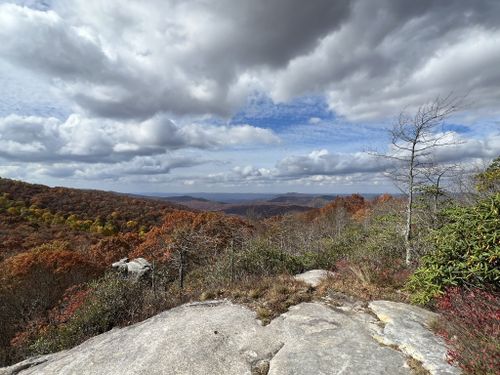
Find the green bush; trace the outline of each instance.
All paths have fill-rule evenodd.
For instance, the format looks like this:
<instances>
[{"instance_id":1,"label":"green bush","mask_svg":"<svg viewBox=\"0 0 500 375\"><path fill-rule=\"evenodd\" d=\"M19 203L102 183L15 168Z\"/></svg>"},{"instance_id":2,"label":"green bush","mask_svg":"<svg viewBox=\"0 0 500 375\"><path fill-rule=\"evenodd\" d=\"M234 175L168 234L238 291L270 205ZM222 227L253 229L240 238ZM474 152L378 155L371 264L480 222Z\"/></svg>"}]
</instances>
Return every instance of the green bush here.
<instances>
[{"instance_id":1,"label":"green bush","mask_svg":"<svg viewBox=\"0 0 500 375\"><path fill-rule=\"evenodd\" d=\"M500 190L500 156L497 157L485 171L480 173L475 176L476 184L476 189L480 192L492 192Z\"/></svg>"},{"instance_id":2,"label":"green bush","mask_svg":"<svg viewBox=\"0 0 500 375\"><path fill-rule=\"evenodd\" d=\"M435 250L422 258L421 266L417 269L407 285L407 289L413 294L412 299L415 303L424 304L428 302L434 297L443 293L445 287L465 285L480 287L498 284L500 277L500 193L496 193L470 207L455 207L448 209L444 212L445 224L434 232Z\"/></svg>"},{"instance_id":3,"label":"green bush","mask_svg":"<svg viewBox=\"0 0 500 375\"><path fill-rule=\"evenodd\" d=\"M403 259L404 250L404 242L401 233L401 215L391 214L384 214L376 216L365 230L363 238L359 239L357 244L353 248L350 257L354 261L358 259L366 260L367 258L376 261L382 259Z\"/></svg>"},{"instance_id":4,"label":"green bush","mask_svg":"<svg viewBox=\"0 0 500 375\"><path fill-rule=\"evenodd\" d=\"M247 274L271 276L272 275L284 273L295 273L300 272L305 268L298 257L283 251L262 239L250 240L241 251L236 254L235 264L238 271Z\"/></svg>"}]
</instances>

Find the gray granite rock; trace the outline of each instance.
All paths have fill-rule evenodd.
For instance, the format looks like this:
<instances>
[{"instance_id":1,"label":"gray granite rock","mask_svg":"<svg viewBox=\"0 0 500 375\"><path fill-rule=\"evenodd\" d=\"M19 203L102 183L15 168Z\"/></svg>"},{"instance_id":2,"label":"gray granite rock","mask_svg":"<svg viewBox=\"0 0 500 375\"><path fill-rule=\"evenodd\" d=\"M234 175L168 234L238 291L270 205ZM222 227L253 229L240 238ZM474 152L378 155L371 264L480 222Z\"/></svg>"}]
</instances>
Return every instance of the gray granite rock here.
<instances>
[{"instance_id":1,"label":"gray granite rock","mask_svg":"<svg viewBox=\"0 0 500 375\"><path fill-rule=\"evenodd\" d=\"M460 372L457 368L448 364L446 360L446 355L447 351L444 343L442 339L431 332L428 327L429 323L438 318L436 314L416 306L406 304L387 301L374 301L369 304L369 307L385 325L375 332L374 337L382 343L386 345L392 345L396 346L404 353L422 362L422 366L432 374L440 375L459 374Z\"/></svg>"},{"instance_id":2,"label":"gray granite rock","mask_svg":"<svg viewBox=\"0 0 500 375\"><path fill-rule=\"evenodd\" d=\"M247 374L251 375L320 374L412 374L406 362L408 355L416 357L434 374L454 374L458 372L446 364L443 355L445 351L444 344L425 327L425 321L435 316L427 311L406 305L383 301L373 302L370 307L386 326L368 310L352 309L345 310L319 302L301 303L265 326L258 321L254 312L245 307L226 301L209 301L184 305L157 315L140 323L124 328L116 329L95 337L72 349L28 360L0 370L0 375L27 374L102 374L112 375L145 374Z\"/></svg>"},{"instance_id":3,"label":"gray granite rock","mask_svg":"<svg viewBox=\"0 0 500 375\"><path fill-rule=\"evenodd\" d=\"M113 263L112 262L112 267L122 274L134 280L137 280L145 278L149 275L152 269L152 265L144 258L137 258L130 260L127 258L123 258L118 261Z\"/></svg>"},{"instance_id":4,"label":"gray granite rock","mask_svg":"<svg viewBox=\"0 0 500 375\"><path fill-rule=\"evenodd\" d=\"M367 374L410 374L404 355L397 351L388 347L379 345L372 337L367 325L362 323L363 320L375 323L375 318L368 314L364 314L366 319L354 319L351 315L317 303L303 303L293 307L289 311L273 321L269 327L282 337L284 345L275 355L270 363L269 375L298 374Z\"/></svg>"},{"instance_id":5,"label":"gray granite rock","mask_svg":"<svg viewBox=\"0 0 500 375\"><path fill-rule=\"evenodd\" d=\"M251 310L225 301L186 305L164 312L142 322L128 327L113 330L95 337L72 349L49 356L45 362L22 370L19 374L100 374L105 375L152 374L251 374L252 365L262 359L269 358L282 345L279 339L266 334L266 328L262 327ZM3 369L0 374L13 374L12 369ZM45 358L40 357L38 363Z\"/></svg>"},{"instance_id":6,"label":"gray granite rock","mask_svg":"<svg viewBox=\"0 0 500 375\"><path fill-rule=\"evenodd\" d=\"M320 284L323 279L333 275L333 272L324 270L316 269L318 270L312 270L296 275L295 278L297 280L302 281L311 286L315 288L316 287Z\"/></svg>"}]
</instances>

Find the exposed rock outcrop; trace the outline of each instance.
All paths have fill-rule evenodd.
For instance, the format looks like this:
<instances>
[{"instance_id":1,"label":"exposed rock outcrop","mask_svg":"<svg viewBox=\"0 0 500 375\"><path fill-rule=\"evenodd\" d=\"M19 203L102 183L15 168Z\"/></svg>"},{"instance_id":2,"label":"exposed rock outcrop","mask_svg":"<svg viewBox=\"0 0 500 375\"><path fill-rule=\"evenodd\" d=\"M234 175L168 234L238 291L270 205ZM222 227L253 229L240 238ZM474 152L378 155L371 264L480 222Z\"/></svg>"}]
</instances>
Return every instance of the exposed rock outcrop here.
<instances>
[{"instance_id":1,"label":"exposed rock outcrop","mask_svg":"<svg viewBox=\"0 0 500 375\"><path fill-rule=\"evenodd\" d=\"M433 374L458 374L457 370L446 363L444 344L425 327L434 314L411 306L385 301L377 301L370 304L372 311L366 308L342 309L321 302L301 303L274 320L267 326L263 326L255 317L255 313L247 308L227 301L210 301L184 305L162 313L145 321L126 328L116 329L93 338L73 349L25 361L8 368L0 369L0 375L15 374L243 374L255 375L272 374L411 374L411 370L407 364L407 356L414 356Z\"/></svg>"},{"instance_id":2,"label":"exposed rock outcrop","mask_svg":"<svg viewBox=\"0 0 500 375\"><path fill-rule=\"evenodd\" d=\"M428 328L429 323L437 318L437 314L418 307L405 304L386 301L374 301L369 304L369 307L385 325L373 337L385 345L397 346L401 352L416 359L421 362L423 367L433 374L459 374L458 369L446 363L447 350L442 339L431 332Z\"/></svg>"},{"instance_id":3,"label":"exposed rock outcrop","mask_svg":"<svg viewBox=\"0 0 500 375\"><path fill-rule=\"evenodd\" d=\"M151 271L152 267L150 263L144 258L138 258L131 260L127 258L123 258L116 262L112 263L112 267L124 275L133 279L136 280L147 277Z\"/></svg>"},{"instance_id":4,"label":"exposed rock outcrop","mask_svg":"<svg viewBox=\"0 0 500 375\"><path fill-rule=\"evenodd\" d=\"M312 270L299 274L295 276L295 279L302 281L314 288L318 286L321 282L322 280L326 278L334 275L334 272L318 269L315 270Z\"/></svg>"},{"instance_id":5,"label":"exposed rock outcrop","mask_svg":"<svg viewBox=\"0 0 500 375\"><path fill-rule=\"evenodd\" d=\"M367 314L358 318L330 308L322 304L316 303L302 303L294 307L271 323L270 327L284 343L283 347L274 357L270 364L269 375L300 374L389 374L410 374L403 355L399 352L390 348L379 345L371 336L368 326L373 318Z\"/></svg>"}]
</instances>

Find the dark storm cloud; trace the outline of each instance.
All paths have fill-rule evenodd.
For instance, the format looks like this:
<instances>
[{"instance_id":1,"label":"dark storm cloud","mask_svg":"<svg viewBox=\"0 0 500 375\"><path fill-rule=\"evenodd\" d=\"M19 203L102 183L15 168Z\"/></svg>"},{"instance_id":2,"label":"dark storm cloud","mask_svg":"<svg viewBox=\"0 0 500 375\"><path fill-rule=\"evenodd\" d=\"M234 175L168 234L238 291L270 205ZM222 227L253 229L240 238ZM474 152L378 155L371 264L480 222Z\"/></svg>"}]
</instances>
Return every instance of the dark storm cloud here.
<instances>
[{"instance_id":1,"label":"dark storm cloud","mask_svg":"<svg viewBox=\"0 0 500 375\"><path fill-rule=\"evenodd\" d=\"M326 37L314 52L294 59L285 70L278 73L272 89L277 98L285 99L308 90L316 90L327 93L332 109L352 119L384 118L409 105L417 105L437 95L454 91L465 93L470 92L476 108L496 109L491 101L500 99L500 93L495 89L500 83L500 70L494 68L500 64L500 2L490 1L382 1L357 1L353 6L352 15L341 30Z\"/></svg>"},{"instance_id":2,"label":"dark storm cloud","mask_svg":"<svg viewBox=\"0 0 500 375\"><path fill-rule=\"evenodd\" d=\"M0 20L0 35L5 42L0 46L0 55L12 62L44 73L84 110L103 117L126 118L149 118L159 111L181 114L229 114L242 103L249 93L258 90L271 92L275 99L282 100L309 93L326 94L333 110L352 119L368 119L385 117L407 105L412 105L449 91L471 92L476 107L492 108L499 99L500 69L500 2L484 0L473 1L345 0L204 1L169 1L125 2L110 0L104 5L96 0L53 1L52 10L44 11L7 4L2 5Z\"/></svg>"},{"instance_id":3,"label":"dark storm cloud","mask_svg":"<svg viewBox=\"0 0 500 375\"><path fill-rule=\"evenodd\" d=\"M279 68L285 65L295 56L310 52L317 44L322 37L339 28L343 21L348 19L351 3L347 0L320 0L314 1L292 0L260 0L244 2L227 0L218 2L218 16L231 23L232 33L225 36L215 48L214 58L220 59L221 56L228 55L230 60L234 59L240 66L267 65Z\"/></svg>"},{"instance_id":4,"label":"dark storm cloud","mask_svg":"<svg viewBox=\"0 0 500 375\"><path fill-rule=\"evenodd\" d=\"M10 61L61 79L60 86L83 108L100 116L123 118L132 117L149 117L160 111L179 113L227 113L235 102L240 102L242 94L235 84L245 71L267 66L282 67L294 56L312 50L321 38L338 27L349 13L349 2L324 0L311 2L281 0L268 2L263 0L242 3L229 0L220 0L213 2L194 1L178 2L155 1L142 4L110 1L105 7L94 1L75 1L72 7L62 2L54 4L55 11L42 12L7 4L2 9L0 35L10 42L0 47L0 53Z\"/></svg>"}]
</instances>

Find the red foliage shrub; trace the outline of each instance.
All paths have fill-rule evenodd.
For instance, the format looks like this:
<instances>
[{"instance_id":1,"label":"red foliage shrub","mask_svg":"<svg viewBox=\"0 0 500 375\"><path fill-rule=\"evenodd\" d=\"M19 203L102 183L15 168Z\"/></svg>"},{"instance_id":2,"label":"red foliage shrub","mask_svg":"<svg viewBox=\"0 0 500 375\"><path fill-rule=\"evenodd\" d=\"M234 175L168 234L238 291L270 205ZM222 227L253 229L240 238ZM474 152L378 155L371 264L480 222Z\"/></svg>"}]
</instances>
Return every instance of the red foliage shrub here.
<instances>
[{"instance_id":1,"label":"red foliage shrub","mask_svg":"<svg viewBox=\"0 0 500 375\"><path fill-rule=\"evenodd\" d=\"M363 196L357 194L353 194L346 197L336 197L332 202L320 209L321 215L327 215L332 212L340 208L344 208L348 213L353 214L359 210L365 208L367 204Z\"/></svg>"},{"instance_id":2,"label":"red foliage shrub","mask_svg":"<svg viewBox=\"0 0 500 375\"><path fill-rule=\"evenodd\" d=\"M350 215L354 214L359 210L367 208L368 203L361 195L357 194L352 194L352 195L344 197L337 196L332 202L323 207L318 209L314 209L307 212L299 215L304 221L309 222L317 219L336 214L340 211L344 211Z\"/></svg>"},{"instance_id":3,"label":"red foliage shrub","mask_svg":"<svg viewBox=\"0 0 500 375\"><path fill-rule=\"evenodd\" d=\"M367 200L362 196L358 194L353 194L349 196L338 196L331 202L322 208L314 209L296 216L307 222L309 222L344 212L358 222L362 222L369 217L374 209L380 207L384 207L396 199L388 194L381 195L370 201Z\"/></svg>"},{"instance_id":4,"label":"red foliage shrub","mask_svg":"<svg viewBox=\"0 0 500 375\"><path fill-rule=\"evenodd\" d=\"M102 271L101 267L89 261L82 255L69 249L67 243L56 241L36 248L29 252L21 253L11 257L0 264L2 271L0 278L1 283L0 296L3 305L0 311L0 317L6 325L0 331L4 329L11 329L24 322L44 316L48 309L52 308L60 299L67 288L86 282L98 276Z\"/></svg>"},{"instance_id":5,"label":"red foliage shrub","mask_svg":"<svg viewBox=\"0 0 500 375\"><path fill-rule=\"evenodd\" d=\"M402 287L408 279L412 272L405 264L403 260L397 259L390 259L383 264L378 262L374 265L373 270L375 278L375 283L379 285L387 285L397 287Z\"/></svg>"},{"instance_id":6,"label":"red foliage shrub","mask_svg":"<svg viewBox=\"0 0 500 375\"><path fill-rule=\"evenodd\" d=\"M442 314L438 324L438 331L450 346L449 355L450 362L458 364L467 374L500 374L500 295L477 289L472 290L456 287L448 289L444 295L437 300L438 311Z\"/></svg>"},{"instance_id":7,"label":"red foliage shrub","mask_svg":"<svg viewBox=\"0 0 500 375\"><path fill-rule=\"evenodd\" d=\"M67 322L74 314L84 303L88 296L90 291L82 285L76 285L67 289L58 304L50 311L48 316L49 320L52 324L61 324Z\"/></svg>"},{"instance_id":8,"label":"red foliage shrub","mask_svg":"<svg viewBox=\"0 0 500 375\"><path fill-rule=\"evenodd\" d=\"M378 196L373 200L373 205L382 204L390 201L394 199L395 198L391 195L386 193L383 194Z\"/></svg>"},{"instance_id":9,"label":"red foliage shrub","mask_svg":"<svg viewBox=\"0 0 500 375\"><path fill-rule=\"evenodd\" d=\"M51 243L42 245L30 251L21 253L11 257L4 261L1 267L6 277L12 281L20 281L30 276L36 271L45 271L59 277L71 273L75 276L75 273L89 274L95 274L98 267L88 260L82 255L69 249L66 242L55 241Z\"/></svg>"},{"instance_id":10,"label":"red foliage shrub","mask_svg":"<svg viewBox=\"0 0 500 375\"><path fill-rule=\"evenodd\" d=\"M37 334L47 328L48 326L45 319L38 318L30 321L23 327L23 329L15 334L10 341L10 345L18 354L23 356L28 354L28 347L29 345Z\"/></svg>"}]
</instances>

